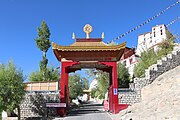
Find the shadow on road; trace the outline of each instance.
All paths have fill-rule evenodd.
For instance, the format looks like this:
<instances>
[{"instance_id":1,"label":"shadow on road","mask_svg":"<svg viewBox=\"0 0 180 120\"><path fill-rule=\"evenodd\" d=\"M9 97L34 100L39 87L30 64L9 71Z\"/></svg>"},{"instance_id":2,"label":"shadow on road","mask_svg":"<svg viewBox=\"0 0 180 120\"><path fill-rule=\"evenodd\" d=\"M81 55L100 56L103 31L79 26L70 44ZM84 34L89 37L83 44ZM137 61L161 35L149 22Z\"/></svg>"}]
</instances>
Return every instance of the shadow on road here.
<instances>
[{"instance_id":1,"label":"shadow on road","mask_svg":"<svg viewBox=\"0 0 180 120\"><path fill-rule=\"evenodd\" d=\"M68 115L69 116L80 116L86 114L99 113L103 113L104 112L103 109L103 104L94 103L92 102L87 102L89 103L84 103L79 106L80 107L76 109L72 109Z\"/></svg>"}]
</instances>

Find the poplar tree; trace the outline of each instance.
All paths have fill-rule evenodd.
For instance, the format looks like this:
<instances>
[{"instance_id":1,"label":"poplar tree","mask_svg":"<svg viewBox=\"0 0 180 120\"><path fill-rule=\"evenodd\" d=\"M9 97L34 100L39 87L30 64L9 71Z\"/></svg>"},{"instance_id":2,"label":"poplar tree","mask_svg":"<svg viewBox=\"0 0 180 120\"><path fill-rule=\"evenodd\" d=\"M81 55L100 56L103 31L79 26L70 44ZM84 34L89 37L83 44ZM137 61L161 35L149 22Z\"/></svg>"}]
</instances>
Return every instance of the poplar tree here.
<instances>
[{"instance_id":1,"label":"poplar tree","mask_svg":"<svg viewBox=\"0 0 180 120\"><path fill-rule=\"evenodd\" d=\"M42 72L44 79L47 78L45 77L47 73L47 69L48 59L46 58L46 54L51 45L50 38L49 40L50 36L50 32L49 28L45 22L46 21L42 21L41 27L38 28L38 38L35 39L37 47L41 50L43 54L42 59L39 64L40 70Z\"/></svg>"}]
</instances>

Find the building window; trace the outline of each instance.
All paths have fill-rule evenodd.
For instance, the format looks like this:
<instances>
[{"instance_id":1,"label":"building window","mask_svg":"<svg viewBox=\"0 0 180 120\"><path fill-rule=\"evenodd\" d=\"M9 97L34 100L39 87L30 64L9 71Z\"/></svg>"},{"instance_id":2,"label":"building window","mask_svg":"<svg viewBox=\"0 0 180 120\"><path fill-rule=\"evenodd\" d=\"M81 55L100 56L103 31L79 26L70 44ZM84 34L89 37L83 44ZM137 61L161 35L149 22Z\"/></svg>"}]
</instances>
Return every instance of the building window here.
<instances>
[{"instance_id":1,"label":"building window","mask_svg":"<svg viewBox=\"0 0 180 120\"><path fill-rule=\"evenodd\" d=\"M152 43L152 39L151 38L150 43Z\"/></svg>"},{"instance_id":2,"label":"building window","mask_svg":"<svg viewBox=\"0 0 180 120\"><path fill-rule=\"evenodd\" d=\"M133 60L133 59L131 57L130 62L131 65Z\"/></svg>"},{"instance_id":3,"label":"building window","mask_svg":"<svg viewBox=\"0 0 180 120\"><path fill-rule=\"evenodd\" d=\"M161 35L163 35L163 32L161 28L160 33L161 31Z\"/></svg>"},{"instance_id":4,"label":"building window","mask_svg":"<svg viewBox=\"0 0 180 120\"><path fill-rule=\"evenodd\" d=\"M150 33L150 39L152 39L152 33Z\"/></svg>"},{"instance_id":5,"label":"building window","mask_svg":"<svg viewBox=\"0 0 180 120\"><path fill-rule=\"evenodd\" d=\"M145 45L145 42L143 42L143 45Z\"/></svg>"},{"instance_id":6,"label":"building window","mask_svg":"<svg viewBox=\"0 0 180 120\"><path fill-rule=\"evenodd\" d=\"M126 67L126 61L125 61L123 63Z\"/></svg>"},{"instance_id":7,"label":"building window","mask_svg":"<svg viewBox=\"0 0 180 120\"><path fill-rule=\"evenodd\" d=\"M152 39L152 35L150 35L150 41Z\"/></svg>"},{"instance_id":8,"label":"building window","mask_svg":"<svg viewBox=\"0 0 180 120\"><path fill-rule=\"evenodd\" d=\"M154 37L156 37L156 33L154 31Z\"/></svg>"}]
</instances>

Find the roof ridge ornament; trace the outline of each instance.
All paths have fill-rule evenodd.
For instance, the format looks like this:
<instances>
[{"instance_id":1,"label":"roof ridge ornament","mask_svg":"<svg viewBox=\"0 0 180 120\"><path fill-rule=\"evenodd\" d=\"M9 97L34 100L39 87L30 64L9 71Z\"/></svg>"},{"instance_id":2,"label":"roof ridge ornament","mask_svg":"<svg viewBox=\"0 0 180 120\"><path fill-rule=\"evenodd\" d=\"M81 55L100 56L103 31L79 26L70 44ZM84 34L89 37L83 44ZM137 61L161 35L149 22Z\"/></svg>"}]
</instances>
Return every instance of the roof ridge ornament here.
<instances>
[{"instance_id":1,"label":"roof ridge ornament","mask_svg":"<svg viewBox=\"0 0 180 120\"><path fill-rule=\"evenodd\" d=\"M104 38L104 32L102 32L102 36L101 36L103 40Z\"/></svg>"},{"instance_id":2,"label":"roof ridge ornament","mask_svg":"<svg viewBox=\"0 0 180 120\"><path fill-rule=\"evenodd\" d=\"M75 39L75 33L73 31L72 35L72 39Z\"/></svg>"},{"instance_id":3,"label":"roof ridge ornament","mask_svg":"<svg viewBox=\"0 0 180 120\"><path fill-rule=\"evenodd\" d=\"M84 31L86 34L86 39L89 39L90 38L90 34L92 31L92 26L90 24L86 24L84 27Z\"/></svg>"}]
</instances>

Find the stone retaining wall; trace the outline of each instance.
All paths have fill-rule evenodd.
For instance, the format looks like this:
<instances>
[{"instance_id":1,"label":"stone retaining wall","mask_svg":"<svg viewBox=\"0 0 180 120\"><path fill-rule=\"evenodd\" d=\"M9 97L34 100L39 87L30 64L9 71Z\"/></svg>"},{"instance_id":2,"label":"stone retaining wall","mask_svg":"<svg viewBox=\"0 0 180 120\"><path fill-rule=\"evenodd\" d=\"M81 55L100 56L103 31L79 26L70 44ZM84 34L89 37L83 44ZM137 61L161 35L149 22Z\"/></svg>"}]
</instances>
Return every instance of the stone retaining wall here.
<instances>
[{"instance_id":1,"label":"stone retaining wall","mask_svg":"<svg viewBox=\"0 0 180 120\"><path fill-rule=\"evenodd\" d=\"M180 45L175 47L174 46L174 50L172 52L156 62L158 63L151 66L147 69L145 71L145 77L143 78L136 78L134 79L135 87L136 90L140 90L141 89L145 86L152 83L156 78L165 72L170 70L180 65Z\"/></svg>"},{"instance_id":2,"label":"stone retaining wall","mask_svg":"<svg viewBox=\"0 0 180 120\"><path fill-rule=\"evenodd\" d=\"M47 115L46 101L47 102L59 102L60 98L59 100L59 92L58 94L56 93L27 93L25 96L24 100L20 106L21 117L22 119L26 118L35 117L46 117ZM48 115L51 116L57 116L56 110L55 108L51 108L47 111L49 111ZM17 111L16 112L17 114Z\"/></svg>"},{"instance_id":3,"label":"stone retaining wall","mask_svg":"<svg viewBox=\"0 0 180 120\"><path fill-rule=\"evenodd\" d=\"M127 104L131 105L135 103L140 102L141 98L141 90L135 91L129 90L127 91L120 91L118 92L119 104Z\"/></svg>"}]
</instances>

